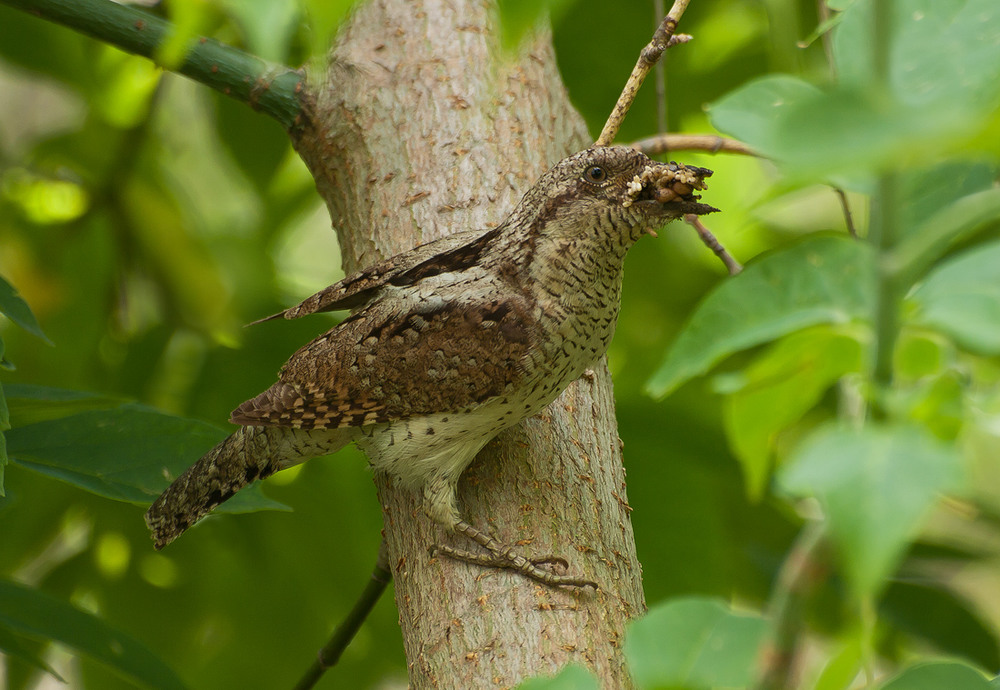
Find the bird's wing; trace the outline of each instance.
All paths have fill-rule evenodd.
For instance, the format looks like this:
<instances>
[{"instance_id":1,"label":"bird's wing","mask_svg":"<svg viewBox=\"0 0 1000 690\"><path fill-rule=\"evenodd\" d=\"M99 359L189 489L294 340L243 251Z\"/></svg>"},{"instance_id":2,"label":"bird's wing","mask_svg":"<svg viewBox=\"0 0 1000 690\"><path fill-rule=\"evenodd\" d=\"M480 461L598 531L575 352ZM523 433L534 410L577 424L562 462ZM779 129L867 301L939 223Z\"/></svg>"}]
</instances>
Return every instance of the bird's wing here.
<instances>
[{"instance_id":1,"label":"bird's wing","mask_svg":"<svg viewBox=\"0 0 1000 690\"><path fill-rule=\"evenodd\" d=\"M503 395L524 378L532 344L537 341L538 324L523 296L511 295L476 301L425 301L403 311L388 312L388 304L375 302L299 350L285 365L276 384L234 410L230 420L237 424L329 429L370 424L442 412L461 412L495 396Z\"/></svg>"},{"instance_id":2,"label":"bird's wing","mask_svg":"<svg viewBox=\"0 0 1000 690\"><path fill-rule=\"evenodd\" d=\"M464 269L476 262L483 251L499 232L500 227L485 231L469 231L455 234L424 244L380 262L353 274L305 299L297 305L254 322L250 325L281 318L292 319L318 312L353 309L363 305L375 297L379 289L387 285L403 286L412 284L421 279L444 272Z\"/></svg>"}]
</instances>

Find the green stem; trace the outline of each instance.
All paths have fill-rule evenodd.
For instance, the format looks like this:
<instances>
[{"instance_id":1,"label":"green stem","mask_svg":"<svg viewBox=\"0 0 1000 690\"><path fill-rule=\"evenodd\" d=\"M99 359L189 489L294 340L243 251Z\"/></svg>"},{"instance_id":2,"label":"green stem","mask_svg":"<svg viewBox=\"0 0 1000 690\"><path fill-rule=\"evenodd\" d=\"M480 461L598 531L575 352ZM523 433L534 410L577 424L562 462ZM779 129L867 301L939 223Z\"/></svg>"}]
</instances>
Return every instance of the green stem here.
<instances>
[{"instance_id":1,"label":"green stem","mask_svg":"<svg viewBox=\"0 0 1000 690\"><path fill-rule=\"evenodd\" d=\"M901 275L890 266L896 241L896 176L891 172L885 172L879 178L877 195L872 204L871 239L878 253L877 272L877 297L875 319L874 367L872 377L874 386L876 415L885 416L886 396L893 382L893 355L900 328L900 301L902 297L902 290L899 279Z\"/></svg>"},{"instance_id":2,"label":"green stem","mask_svg":"<svg viewBox=\"0 0 1000 690\"><path fill-rule=\"evenodd\" d=\"M767 610L770 623L770 637L753 690L786 690L797 686L795 675L797 657L800 650L805 628L804 611L806 600L825 578L827 569L823 552L825 548L826 526L821 520L806 523L785 560L778 574Z\"/></svg>"},{"instance_id":3,"label":"green stem","mask_svg":"<svg viewBox=\"0 0 1000 690\"><path fill-rule=\"evenodd\" d=\"M301 109L300 95L304 86L304 74L287 66L269 63L251 54L207 38L195 39L180 65L162 65L157 58L158 49L175 30L171 23L147 12L108 0L0 0L4 4L70 28L131 53L146 57L163 66L191 78L270 116L290 130L296 126Z\"/></svg>"},{"instance_id":4,"label":"green stem","mask_svg":"<svg viewBox=\"0 0 1000 690\"><path fill-rule=\"evenodd\" d=\"M895 171L886 170L879 176L877 193L872 203L870 229L870 239L877 252L877 298L875 318L875 351L872 378L874 398L874 414L882 419L887 415L887 396L893 381L893 355L900 328L900 305L902 290L899 274L891 265L897 240L897 184ZM874 15L872 26L873 58L873 85L877 98L890 99L890 86L891 24L893 12L893 0L881 0L872 4Z\"/></svg>"}]
</instances>

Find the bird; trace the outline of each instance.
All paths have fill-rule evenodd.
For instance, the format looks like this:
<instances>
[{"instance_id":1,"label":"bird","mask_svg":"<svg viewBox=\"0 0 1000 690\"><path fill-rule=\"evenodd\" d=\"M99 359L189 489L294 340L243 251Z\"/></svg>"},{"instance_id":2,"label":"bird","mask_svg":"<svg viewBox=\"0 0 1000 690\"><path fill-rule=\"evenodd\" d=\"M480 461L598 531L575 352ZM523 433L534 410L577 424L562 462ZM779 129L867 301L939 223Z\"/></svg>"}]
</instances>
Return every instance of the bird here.
<instances>
[{"instance_id":1,"label":"bird","mask_svg":"<svg viewBox=\"0 0 1000 690\"><path fill-rule=\"evenodd\" d=\"M483 447L500 432L543 409L605 353L614 335L620 304L625 253L643 236L686 214L707 214L718 210L699 201L711 169L655 161L627 146L595 146L567 157L543 174L502 222L490 229L461 231L378 262L261 321L298 318L318 312L349 310L348 317L295 352L281 369L276 384L234 409L229 420L240 427L179 476L153 503L144 517L158 551L244 486L313 457L330 454L353 442L365 452L375 472L385 472L421 496L425 513L445 529L468 537L490 555L440 546L447 556L519 571L529 578L553 586L598 586L589 580L552 571L552 559L531 560L466 520L458 509L457 480Z\"/></svg>"}]
</instances>

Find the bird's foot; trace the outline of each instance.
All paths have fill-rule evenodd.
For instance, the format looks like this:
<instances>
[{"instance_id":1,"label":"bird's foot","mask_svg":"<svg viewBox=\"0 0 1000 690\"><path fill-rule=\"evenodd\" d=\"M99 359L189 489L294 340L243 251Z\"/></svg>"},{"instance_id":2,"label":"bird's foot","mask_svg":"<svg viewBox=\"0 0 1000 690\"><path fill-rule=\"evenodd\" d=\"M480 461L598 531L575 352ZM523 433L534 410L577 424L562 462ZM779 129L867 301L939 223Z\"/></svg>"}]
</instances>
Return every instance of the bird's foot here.
<instances>
[{"instance_id":1,"label":"bird's foot","mask_svg":"<svg viewBox=\"0 0 1000 690\"><path fill-rule=\"evenodd\" d=\"M445 555L451 558L480 566L515 570L534 580L553 587L563 586L599 589L597 583L583 578L556 573L542 566L557 566L567 570L569 564L565 559L557 556L548 556L536 559L528 559L516 553L512 547L500 543L496 539L460 520L455 526L455 531L465 535L487 550L490 554L480 554L465 550L442 545L435 546L433 552Z\"/></svg>"}]
</instances>

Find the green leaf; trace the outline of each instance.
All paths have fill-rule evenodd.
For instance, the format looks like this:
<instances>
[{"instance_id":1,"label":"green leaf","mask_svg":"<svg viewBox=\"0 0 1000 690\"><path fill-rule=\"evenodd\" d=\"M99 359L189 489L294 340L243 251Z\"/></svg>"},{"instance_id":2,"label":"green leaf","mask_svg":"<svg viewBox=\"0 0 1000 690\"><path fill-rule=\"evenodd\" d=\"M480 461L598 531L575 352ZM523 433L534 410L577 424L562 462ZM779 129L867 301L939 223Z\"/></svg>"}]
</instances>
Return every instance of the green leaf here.
<instances>
[{"instance_id":1,"label":"green leaf","mask_svg":"<svg viewBox=\"0 0 1000 690\"><path fill-rule=\"evenodd\" d=\"M52 675L65 684L66 680L55 671L48 663L32 650L23 644L21 638L14 634L4 625L0 622L0 649L9 657L18 659L29 665L46 672Z\"/></svg>"},{"instance_id":2,"label":"green leaf","mask_svg":"<svg viewBox=\"0 0 1000 690\"><path fill-rule=\"evenodd\" d=\"M128 401L124 399L95 393L40 386L20 384L8 384L4 389L13 419L13 426L23 426L56 419L87 411L112 409Z\"/></svg>"},{"instance_id":3,"label":"green leaf","mask_svg":"<svg viewBox=\"0 0 1000 690\"><path fill-rule=\"evenodd\" d=\"M961 199L980 192L991 190L998 175L997 166L979 161L951 160L926 168L901 171L899 185L898 224L905 238L911 235L944 208L954 213L953 204Z\"/></svg>"},{"instance_id":4,"label":"green leaf","mask_svg":"<svg viewBox=\"0 0 1000 690\"><path fill-rule=\"evenodd\" d=\"M744 687L752 681L760 645L765 635L766 625L762 618L735 614L719 601L700 598L686 598L671 601L652 608L646 616L630 624L626 637L625 652L633 676L640 687L679 686L690 688L709 688L719 686Z\"/></svg>"},{"instance_id":5,"label":"green leaf","mask_svg":"<svg viewBox=\"0 0 1000 690\"><path fill-rule=\"evenodd\" d=\"M727 356L805 328L820 324L844 324L856 319L869 319L873 308L873 260L869 246L841 236L813 235L800 242L765 255L749 264L742 273L723 282L704 299L669 350L663 363L647 384L646 391L659 398L666 395L693 377L703 374Z\"/></svg>"},{"instance_id":6,"label":"green leaf","mask_svg":"<svg viewBox=\"0 0 1000 690\"><path fill-rule=\"evenodd\" d=\"M986 110L996 105L1000 89L1000 44L995 39L1000 33L1000 5L993 0L912 0L892 3L890 66L889 82L893 97L904 103L920 107L949 105L955 115ZM834 33L833 50L839 78L843 83L866 85L871 83L874 67L872 27L872 0L857 1L844 13L842 21Z\"/></svg>"},{"instance_id":7,"label":"green leaf","mask_svg":"<svg viewBox=\"0 0 1000 690\"><path fill-rule=\"evenodd\" d=\"M904 671L880 687L883 690L989 690L991 686L981 672L968 665L955 662L932 662L914 666Z\"/></svg>"},{"instance_id":8,"label":"green leaf","mask_svg":"<svg viewBox=\"0 0 1000 690\"><path fill-rule=\"evenodd\" d=\"M5 474L5 467L8 463L8 458L6 450L6 438L4 432L11 428L9 417L9 412L4 389L0 384L0 498L5 496L4 482ZM2 341L0 341L0 346L2 346Z\"/></svg>"},{"instance_id":9,"label":"green leaf","mask_svg":"<svg viewBox=\"0 0 1000 690\"><path fill-rule=\"evenodd\" d=\"M142 644L96 617L49 595L10 581L0 580L0 628L16 634L43 639L51 639L67 646L79 653L108 666L129 680L142 686L157 690L180 689L185 687L179 677Z\"/></svg>"},{"instance_id":10,"label":"green leaf","mask_svg":"<svg viewBox=\"0 0 1000 690\"><path fill-rule=\"evenodd\" d=\"M781 164L787 175L809 180L825 181L839 173L856 174L860 169L871 170L908 161L919 162L925 160L930 142L939 150L972 129L975 119L971 113L958 114L943 105L937 108L924 107L916 108L885 99L869 89L837 87L806 98L784 110L772 123L776 135L769 154ZM918 142L923 145L920 149L914 148Z\"/></svg>"},{"instance_id":11,"label":"green leaf","mask_svg":"<svg viewBox=\"0 0 1000 690\"><path fill-rule=\"evenodd\" d=\"M825 181L847 175L856 179L859 174L905 163L922 163L930 155L975 140L989 124L989 115L1000 100L1000 46L993 38L1000 33L1000 6L993 0L949 0L896 3L891 31L890 66L890 91L879 88L874 79L871 0L855 2L842 16L833 33L839 77L835 86L823 91L790 76L773 76L750 83L717 101L709 110L712 123L720 130L744 140L777 162L785 174L807 180Z\"/></svg>"},{"instance_id":12,"label":"green leaf","mask_svg":"<svg viewBox=\"0 0 1000 690\"><path fill-rule=\"evenodd\" d=\"M140 504L150 503L167 485L167 476L175 477L226 435L223 431L204 422L171 416L135 403L121 403L108 409L89 409L53 419L20 425L15 416L15 427L7 433L8 454L16 464L67 482L107 498ZM75 406L107 405L107 398L68 391L18 386L19 395L33 394L55 398L59 413ZM255 483L218 508L226 512L245 512L267 509L286 510L284 505L266 498Z\"/></svg>"},{"instance_id":13,"label":"green leaf","mask_svg":"<svg viewBox=\"0 0 1000 690\"><path fill-rule=\"evenodd\" d=\"M834 654L830 656L812 690L842 690L849 687L860 671L864 658L862 641L856 637L849 640Z\"/></svg>"},{"instance_id":14,"label":"green leaf","mask_svg":"<svg viewBox=\"0 0 1000 690\"><path fill-rule=\"evenodd\" d=\"M12 371L16 368L10 361L6 360L5 356L5 344L2 338L0 338L0 368L8 371Z\"/></svg>"},{"instance_id":15,"label":"green leaf","mask_svg":"<svg viewBox=\"0 0 1000 690\"><path fill-rule=\"evenodd\" d=\"M969 351L985 355L1000 355L1000 242L993 242L967 251L936 268L914 292L910 300L915 311L911 316L912 322L943 332Z\"/></svg>"},{"instance_id":16,"label":"green leaf","mask_svg":"<svg viewBox=\"0 0 1000 690\"><path fill-rule=\"evenodd\" d=\"M599 683L595 676L583 666L576 664L570 664L561 670L557 675L549 677L536 677L528 679L516 686L518 690L599 690Z\"/></svg>"},{"instance_id":17,"label":"green leaf","mask_svg":"<svg viewBox=\"0 0 1000 690\"><path fill-rule=\"evenodd\" d=\"M842 566L856 595L861 599L876 595L900 561L911 539L940 492L957 489L963 478L961 460L953 447L943 445L919 427L888 426L854 429L828 427L817 432L804 442L779 474L779 481L792 494L816 496L824 505L831 532L840 552Z\"/></svg>"},{"instance_id":18,"label":"green leaf","mask_svg":"<svg viewBox=\"0 0 1000 690\"><path fill-rule=\"evenodd\" d=\"M915 279L927 267L944 254L952 243L967 237L987 223L996 221L1000 216L1000 189L991 189L968 195L932 215L909 233L887 259L887 268Z\"/></svg>"},{"instance_id":19,"label":"green leaf","mask_svg":"<svg viewBox=\"0 0 1000 690\"><path fill-rule=\"evenodd\" d=\"M860 370L862 363L862 347L857 337L828 327L819 327L784 337L738 376L742 385L727 396L724 414L724 421L730 446L740 461L747 481L748 494L755 499L760 498L766 486L777 436L784 429L798 420L820 400L827 389L846 373Z\"/></svg>"},{"instance_id":20,"label":"green leaf","mask_svg":"<svg viewBox=\"0 0 1000 690\"><path fill-rule=\"evenodd\" d=\"M715 128L748 144L766 156L773 156L783 133L774 126L781 114L821 93L819 89L800 79L785 75L773 75L752 81L728 94L708 107L708 111L711 122Z\"/></svg>"},{"instance_id":21,"label":"green leaf","mask_svg":"<svg viewBox=\"0 0 1000 690\"><path fill-rule=\"evenodd\" d=\"M13 286L0 276L0 313L4 314L12 321L31 333L40 338L48 344L52 344L41 328L26 302L19 296Z\"/></svg>"},{"instance_id":22,"label":"green leaf","mask_svg":"<svg viewBox=\"0 0 1000 690\"><path fill-rule=\"evenodd\" d=\"M972 602L967 601L938 582L927 584L904 580L894 582L886 591L878 607L879 620L889 624L897 629L930 642L940 653L974 662L984 668L997 668L1000 664L997 634ZM911 551L907 559L920 558ZM968 566L970 561L964 560L958 567Z\"/></svg>"}]
</instances>

